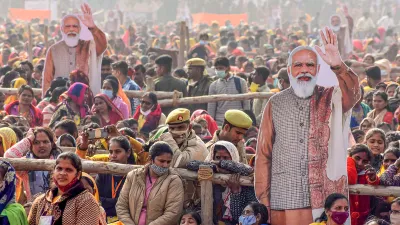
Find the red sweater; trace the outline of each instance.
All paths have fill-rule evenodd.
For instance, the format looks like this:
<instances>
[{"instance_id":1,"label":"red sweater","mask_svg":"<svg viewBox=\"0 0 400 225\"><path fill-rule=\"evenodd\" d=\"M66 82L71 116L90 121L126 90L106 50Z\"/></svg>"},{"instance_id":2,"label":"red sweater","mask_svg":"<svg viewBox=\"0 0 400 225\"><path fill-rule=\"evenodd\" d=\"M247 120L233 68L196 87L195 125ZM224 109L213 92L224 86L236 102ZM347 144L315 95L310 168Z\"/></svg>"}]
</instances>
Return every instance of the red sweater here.
<instances>
[{"instance_id":1,"label":"red sweater","mask_svg":"<svg viewBox=\"0 0 400 225\"><path fill-rule=\"evenodd\" d=\"M350 195L350 200L351 222L352 225L363 225L365 222L370 212L370 196L356 195ZM347 163L348 181L349 185L360 184L379 185L380 181L378 177L374 182L370 182L366 174L358 175L355 162L353 158L349 157L347 159Z\"/></svg>"}]
</instances>

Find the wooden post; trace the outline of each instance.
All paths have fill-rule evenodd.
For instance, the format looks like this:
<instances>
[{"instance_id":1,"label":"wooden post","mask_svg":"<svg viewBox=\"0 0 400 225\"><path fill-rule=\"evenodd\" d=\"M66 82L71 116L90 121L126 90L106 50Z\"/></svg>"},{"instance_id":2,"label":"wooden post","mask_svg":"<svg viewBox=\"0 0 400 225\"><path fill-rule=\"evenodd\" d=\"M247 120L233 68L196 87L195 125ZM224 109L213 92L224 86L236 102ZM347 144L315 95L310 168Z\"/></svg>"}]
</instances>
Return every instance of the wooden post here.
<instances>
[{"instance_id":1,"label":"wooden post","mask_svg":"<svg viewBox=\"0 0 400 225\"><path fill-rule=\"evenodd\" d=\"M240 101L252 99L256 98L261 99L267 99L271 97L275 93L265 92L258 92L256 93L237 94L233 95L224 94L218 95L210 95L204 96L190 97L180 98L174 101L175 100L170 99L166 99L158 101L161 107L170 106L186 105L193 104L198 104L214 102L223 101Z\"/></svg>"},{"instance_id":2,"label":"wooden post","mask_svg":"<svg viewBox=\"0 0 400 225\"><path fill-rule=\"evenodd\" d=\"M213 175L213 171L211 167L206 165L201 165L198 172L198 178L200 182L201 188L201 207L202 225L213 225L213 188L212 181L211 179Z\"/></svg>"},{"instance_id":3,"label":"wooden post","mask_svg":"<svg viewBox=\"0 0 400 225\"><path fill-rule=\"evenodd\" d=\"M186 36L186 55L188 54L191 47L190 44L190 37L189 30L188 26L184 27L186 28L185 32Z\"/></svg>"},{"instance_id":4,"label":"wooden post","mask_svg":"<svg viewBox=\"0 0 400 225\"><path fill-rule=\"evenodd\" d=\"M147 78L146 79L146 91L155 91L155 83L153 78L149 77Z\"/></svg>"},{"instance_id":5,"label":"wooden post","mask_svg":"<svg viewBox=\"0 0 400 225\"><path fill-rule=\"evenodd\" d=\"M32 39L31 29L31 25L29 22L27 27L28 29L28 50L27 48L28 52L28 61L31 62L32 62L33 58L33 54L32 50L33 46Z\"/></svg>"},{"instance_id":6,"label":"wooden post","mask_svg":"<svg viewBox=\"0 0 400 225\"><path fill-rule=\"evenodd\" d=\"M185 59L184 55L185 51L185 41L186 25L184 21L183 20L180 24L180 45L179 49L178 64L178 68L183 68L185 64Z\"/></svg>"},{"instance_id":7,"label":"wooden post","mask_svg":"<svg viewBox=\"0 0 400 225\"><path fill-rule=\"evenodd\" d=\"M49 47L48 44L48 33L49 29L48 25L45 25L44 30L44 42L46 51L47 51ZM49 2L51 2L50 0Z\"/></svg>"}]
</instances>

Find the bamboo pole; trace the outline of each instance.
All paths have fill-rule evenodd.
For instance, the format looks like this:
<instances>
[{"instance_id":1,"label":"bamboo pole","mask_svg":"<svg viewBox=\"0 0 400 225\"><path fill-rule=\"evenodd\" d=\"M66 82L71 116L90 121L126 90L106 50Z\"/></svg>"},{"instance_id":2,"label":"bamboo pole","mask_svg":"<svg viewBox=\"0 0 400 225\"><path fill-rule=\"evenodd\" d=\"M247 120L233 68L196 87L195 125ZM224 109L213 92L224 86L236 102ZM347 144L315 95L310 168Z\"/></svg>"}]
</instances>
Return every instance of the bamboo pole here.
<instances>
[{"instance_id":1,"label":"bamboo pole","mask_svg":"<svg viewBox=\"0 0 400 225\"><path fill-rule=\"evenodd\" d=\"M74 147L61 147L59 148L63 151L61 152L74 152L75 154L76 148ZM104 149L98 149L97 151L96 149L96 154L109 154L109 151L108 151Z\"/></svg>"},{"instance_id":2,"label":"bamboo pole","mask_svg":"<svg viewBox=\"0 0 400 225\"><path fill-rule=\"evenodd\" d=\"M0 88L0 92L4 93L6 95L17 95L18 93L18 89L16 88ZM33 91L36 96L41 96L42 94L42 89L34 88L33 87Z\"/></svg>"},{"instance_id":3,"label":"bamboo pole","mask_svg":"<svg viewBox=\"0 0 400 225\"><path fill-rule=\"evenodd\" d=\"M250 93L242 94L230 95L226 94L218 95L212 95L193 97L180 98L175 100L171 99L167 99L158 101L161 107L170 106L186 105L193 104L198 104L214 102L223 101L240 101L252 99L256 98L259 99L267 99L271 97L275 93L267 92L259 92L255 93Z\"/></svg>"},{"instance_id":4,"label":"bamboo pole","mask_svg":"<svg viewBox=\"0 0 400 225\"><path fill-rule=\"evenodd\" d=\"M183 20L180 24L180 43L178 59L178 68L183 68L185 64L184 54L186 49L185 48L185 40L186 24Z\"/></svg>"},{"instance_id":5,"label":"bamboo pole","mask_svg":"<svg viewBox=\"0 0 400 225\"><path fill-rule=\"evenodd\" d=\"M174 95L174 92L170 92L156 91L151 91L156 94L158 99L172 99ZM132 98L141 98L147 91L134 91L126 90L124 91L127 96L127 97ZM182 92L178 92L179 96L183 96Z\"/></svg>"},{"instance_id":6,"label":"bamboo pole","mask_svg":"<svg viewBox=\"0 0 400 225\"><path fill-rule=\"evenodd\" d=\"M31 62L32 62L33 58L33 51L32 53L33 44L31 30L31 25L32 24L28 23L28 49L27 48L28 56L28 61Z\"/></svg>"},{"instance_id":7,"label":"bamboo pole","mask_svg":"<svg viewBox=\"0 0 400 225\"><path fill-rule=\"evenodd\" d=\"M141 168L143 166L134 165L120 164L108 162L99 162L86 160L82 160L83 170L86 172L91 173L114 174L125 175L132 170L137 168ZM16 159L6 158L0 158L0 160L8 161L17 171L53 171L55 164L55 160L45 159L28 159L20 158ZM385 196L400 196L400 187L388 186L353 185L349 185L349 194L362 195ZM175 170L183 179L190 180L197 180L199 175L195 172L184 169L176 168ZM212 178L212 183L223 184L230 178L230 175L224 174L214 174ZM254 186L253 177L240 176L240 184L243 186Z\"/></svg>"},{"instance_id":8,"label":"bamboo pole","mask_svg":"<svg viewBox=\"0 0 400 225\"><path fill-rule=\"evenodd\" d=\"M145 91L136 91L126 90L124 91L129 98L140 98L147 92ZM174 92L152 91L157 95L158 99L164 99L171 98L171 100L174 96ZM0 92L4 93L6 95L14 95L18 94L18 89L16 88L0 88ZM34 94L38 96L41 96L43 90L38 88L33 88ZM178 92L179 97L180 96L184 96L182 94L182 92Z\"/></svg>"},{"instance_id":9,"label":"bamboo pole","mask_svg":"<svg viewBox=\"0 0 400 225\"><path fill-rule=\"evenodd\" d=\"M185 27L186 43L186 54L188 54L190 50L190 37L189 30L188 26Z\"/></svg>"},{"instance_id":10,"label":"bamboo pole","mask_svg":"<svg viewBox=\"0 0 400 225\"><path fill-rule=\"evenodd\" d=\"M49 28L48 25L45 25L44 30L44 42L46 51L47 51L49 47L48 44L48 32ZM51 2L50 0L49 2Z\"/></svg>"},{"instance_id":11,"label":"bamboo pole","mask_svg":"<svg viewBox=\"0 0 400 225\"><path fill-rule=\"evenodd\" d=\"M350 194L361 195L380 196L400 197L400 187L390 186L378 186L364 185L358 184L356 185L350 185L349 188L349 192Z\"/></svg>"},{"instance_id":12,"label":"bamboo pole","mask_svg":"<svg viewBox=\"0 0 400 225\"><path fill-rule=\"evenodd\" d=\"M213 225L213 185L211 180L209 179L200 179L201 177L199 176L200 183L201 189L201 195L200 197L201 201L201 205L202 211L201 209L202 223L204 225ZM210 166L202 165L204 166L200 166L199 173L200 174L201 174L200 170L206 171L211 174L211 177L213 175L213 171L211 167Z\"/></svg>"},{"instance_id":13,"label":"bamboo pole","mask_svg":"<svg viewBox=\"0 0 400 225\"><path fill-rule=\"evenodd\" d=\"M125 175L132 170L137 168L141 168L143 166L122 164L106 162L101 162L85 160L82 160L83 171L88 173L109 174L114 174ZM45 159L35 159L13 158L1 158L1 160L7 161L18 171L52 171L55 166L55 160Z\"/></svg>"}]
</instances>

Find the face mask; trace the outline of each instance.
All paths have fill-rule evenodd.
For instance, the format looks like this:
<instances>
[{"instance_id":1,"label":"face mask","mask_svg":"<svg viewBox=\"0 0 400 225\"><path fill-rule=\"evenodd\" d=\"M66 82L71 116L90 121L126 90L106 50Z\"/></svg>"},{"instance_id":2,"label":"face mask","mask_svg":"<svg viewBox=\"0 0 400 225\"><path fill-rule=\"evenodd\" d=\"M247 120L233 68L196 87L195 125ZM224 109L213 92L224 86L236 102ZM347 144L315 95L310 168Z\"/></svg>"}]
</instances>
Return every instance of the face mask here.
<instances>
[{"instance_id":1,"label":"face mask","mask_svg":"<svg viewBox=\"0 0 400 225\"><path fill-rule=\"evenodd\" d=\"M391 224L396 224L394 225L399 224L400 224L400 215L398 214L393 214L393 212L390 216L390 220Z\"/></svg>"},{"instance_id":2,"label":"face mask","mask_svg":"<svg viewBox=\"0 0 400 225\"><path fill-rule=\"evenodd\" d=\"M279 90L283 90L282 84L279 82L279 79L277 84L279 89Z\"/></svg>"},{"instance_id":3,"label":"face mask","mask_svg":"<svg viewBox=\"0 0 400 225\"><path fill-rule=\"evenodd\" d=\"M201 40L200 39L200 43L199 41L200 45L207 45L208 44L207 41Z\"/></svg>"},{"instance_id":4,"label":"face mask","mask_svg":"<svg viewBox=\"0 0 400 225\"><path fill-rule=\"evenodd\" d=\"M178 145L182 144L186 139L187 135L187 130L183 131L169 131L172 135L174 139Z\"/></svg>"},{"instance_id":5,"label":"face mask","mask_svg":"<svg viewBox=\"0 0 400 225\"><path fill-rule=\"evenodd\" d=\"M113 92L110 90L101 89L101 93L107 95L111 100L113 97Z\"/></svg>"},{"instance_id":6,"label":"face mask","mask_svg":"<svg viewBox=\"0 0 400 225\"><path fill-rule=\"evenodd\" d=\"M276 78L275 77L273 85L274 87L278 87L279 80L280 79Z\"/></svg>"},{"instance_id":7,"label":"face mask","mask_svg":"<svg viewBox=\"0 0 400 225\"><path fill-rule=\"evenodd\" d=\"M349 212L337 212L333 211L331 217L334 222L338 224L344 224L348 218L349 216Z\"/></svg>"},{"instance_id":8,"label":"face mask","mask_svg":"<svg viewBox=\"0 0 400 225\"><path fill-rule=\"evenodd\" d=\"M258 88L259 88L259 84L257 84L253 82L252 82L249 88L251 92L257 92Z\"/></svg>"},{"instance_id":9,"label":"face mask","mask_svg":"<svg viewBox=\"0 0 400 225\"><path fill-rule=\"evenodd\" d=\"M239 223L243 225L252 225L256 223L256 217L253 215L247 216L243 216L243 215L239 217Z\"/></svg>"},{"instance_id":10,"label":"face mask","mask_svg":"<svg viewBox=\"0 0 400 225\"><path fill-rule=\"evenodd\" d=\"M154 173L158 176L161 176L167 173L168 172L168 168L161 167L156 165L154 163L150 165L150 167Z\"/></svg>"},{"instance_id":11,"label":"face mask","mask_svg":"<svg viewBox=\"0 0 400 225\"><path fill-rule=\"evenodd\" d=\"M215 72L217 77L221 79L225 78L226 76L226 72L223 70L216 70Z\"/></svg>"},{"instance_id":12,"label":"face mask","mask_svg":"<svg viewBox=\"0 0 400 225\"><path fill-rule=\"evenodd\" d=\"M386 76L388 74L386 70L381 70L381 76Z\"/></svg>"},{"instance_id":13,"label":"face mask","mask_svg":"<svg viewBox=\"0 0 400 225\"><path fill-rule=\"evenodd\" d=\"M145 116L145 117L151 113L151 107L149 110L145 111L141 110L143 109L141 107L140 110L141 114Z\"/></svg>"}]
</instances>

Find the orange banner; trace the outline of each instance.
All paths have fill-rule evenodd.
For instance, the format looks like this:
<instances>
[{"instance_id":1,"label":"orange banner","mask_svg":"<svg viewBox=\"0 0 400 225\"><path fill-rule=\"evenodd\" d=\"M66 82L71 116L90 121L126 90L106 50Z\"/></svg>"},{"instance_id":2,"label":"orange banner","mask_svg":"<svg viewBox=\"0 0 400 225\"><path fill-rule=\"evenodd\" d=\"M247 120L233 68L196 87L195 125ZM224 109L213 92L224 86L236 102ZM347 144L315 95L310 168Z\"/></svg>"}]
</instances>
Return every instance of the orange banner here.
<instances>
[{"instance_id":1,"label":"orange banner","mask_svg":"<svg viewBox=\"0 0 400 225\"><path fill-rule=\"evenodd\" d=\"M30 21L31 19L38 18L42 21L45 19L50 19L51 17L51 11L49 10L29 10L17 8L10 8L9 11L8 18L12 20L13 21L17 20Z\"/></svg>"},{"instance_id":2,"label":"orange banner","mask_svg":"<svg viewBox=\"0 0 400 225\"><path fill-rule=\"evenodd\" d=\"M196 14L192 14L193 22L195 24L205 23L209 25L214 21L217 21L219 24L221 26L225 24L225 21L230 20L231 24L234 26L240 25L240 21L243 21L247 23L248 19L248 15L246 14L220 14L202 13L198 13Z\"/></svg>"}]
</instances>

